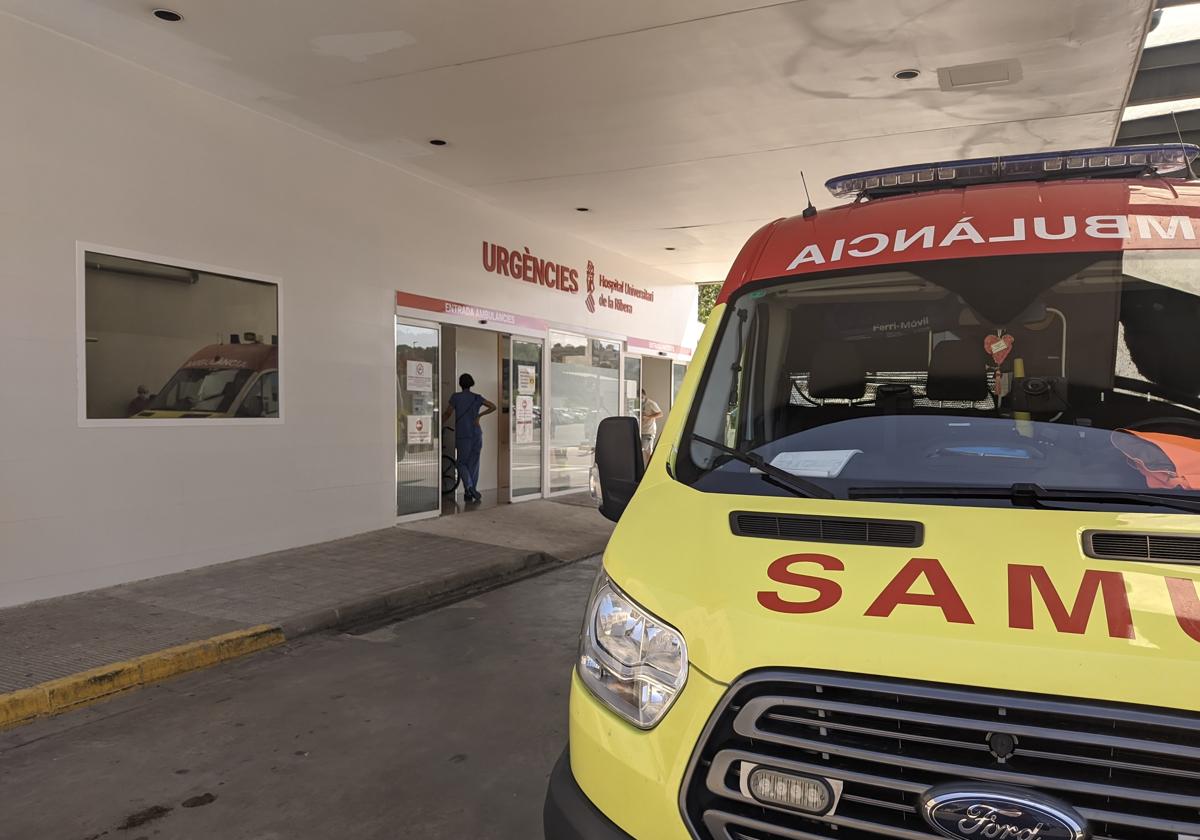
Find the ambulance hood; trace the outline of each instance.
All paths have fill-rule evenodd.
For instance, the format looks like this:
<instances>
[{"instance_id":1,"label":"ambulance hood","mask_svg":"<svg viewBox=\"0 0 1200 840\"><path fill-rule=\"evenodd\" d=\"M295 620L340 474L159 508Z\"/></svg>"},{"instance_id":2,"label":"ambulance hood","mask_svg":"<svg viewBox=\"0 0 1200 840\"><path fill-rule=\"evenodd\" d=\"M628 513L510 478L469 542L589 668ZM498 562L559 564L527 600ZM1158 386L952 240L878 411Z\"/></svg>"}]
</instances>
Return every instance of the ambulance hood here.
<instances>
[{"instance_id":1,"label":"ambulance hood","mask_svg":"<svg viewBox=\"0 0 1200 840\"><path fill-rule=\"evenodd\" d=\"M1177 514L1115 513L797 499L699 492L658 473L647 477L611 538L604 564L614 581L641 605L685 635L691 665L725 684L757 668L798 667L1200 710L1200 566L1098 559L1085 556L1081 538L1086 530L1200 533L1198 517ZM858 517L916 522L921 526L920 544L913 547L814 542L736 535L730 521L735 511L764 516Z\"/></svg>"}]
</instances>

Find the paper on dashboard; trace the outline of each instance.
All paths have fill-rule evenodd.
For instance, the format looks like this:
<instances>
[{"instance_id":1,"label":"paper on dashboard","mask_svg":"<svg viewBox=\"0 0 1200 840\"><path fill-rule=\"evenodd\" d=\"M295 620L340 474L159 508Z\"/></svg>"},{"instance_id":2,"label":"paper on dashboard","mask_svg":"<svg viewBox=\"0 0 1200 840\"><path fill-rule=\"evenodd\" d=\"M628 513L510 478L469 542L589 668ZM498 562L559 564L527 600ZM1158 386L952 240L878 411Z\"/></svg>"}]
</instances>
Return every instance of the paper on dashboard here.
<instances>
[{"instance_id":1,"label":"paper on dashboard","mask_svg":"<svg viewBox=\"0 0 1200 840\"><path fill-rule=\"evenodd\" d=\"M839 475L853 456L861 453L861 450L850 449L848 450L821 450L778 453L770 462L772 466L797 476L834 478Z\"/></svg>"}]
</instances>

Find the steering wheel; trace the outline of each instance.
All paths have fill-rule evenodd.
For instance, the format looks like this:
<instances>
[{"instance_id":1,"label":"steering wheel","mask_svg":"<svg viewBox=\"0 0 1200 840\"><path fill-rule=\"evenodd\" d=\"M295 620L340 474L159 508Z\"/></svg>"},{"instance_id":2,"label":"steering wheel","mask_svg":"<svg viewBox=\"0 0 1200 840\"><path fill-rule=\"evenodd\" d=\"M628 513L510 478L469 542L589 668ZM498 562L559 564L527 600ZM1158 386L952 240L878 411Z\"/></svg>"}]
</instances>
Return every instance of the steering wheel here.
<instances>
[{"instance_id":1,"label":"steering wheel","mask_svg":"<svg viewBox=\"0 0 1200 840\"><path fill-rule=\"evenodd\" d=\"M1162 431L1169 433L1168 429L1177 429L1182 428L1187 430L1186 434L1193 437L1200 437L1200 419L1182 416L1163 416L1149 418L1124 425L1124 428L1135 431L1148 431L1158 428Z\"/></svg>"}]
</instances>

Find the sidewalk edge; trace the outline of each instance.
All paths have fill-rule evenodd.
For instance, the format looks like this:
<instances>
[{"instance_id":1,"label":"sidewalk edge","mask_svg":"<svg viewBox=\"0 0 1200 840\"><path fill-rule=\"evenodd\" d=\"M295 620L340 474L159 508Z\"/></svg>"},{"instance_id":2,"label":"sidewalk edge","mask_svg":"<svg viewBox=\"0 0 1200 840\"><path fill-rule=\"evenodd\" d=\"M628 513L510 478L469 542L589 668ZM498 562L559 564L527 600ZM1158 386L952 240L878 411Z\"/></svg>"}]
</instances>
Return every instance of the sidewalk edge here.
<instances>
[{"instance_id":1,"label":"sidewalk edge","mask_svg":"<svg viewBox=\"0 0 1200 840\"><path fill-rule=\"evenodd\" d=\"M286 640L278 626L259 625L183 644L130 659L109 664L0 695L0 730L26 723L36 718L55 715L135 687L159 681L178 674L207 667L281 644Z\"/></svg>"},{"instance_id":2,"label":"sidewalk edge","mask_svg":"<svg viewBox=\"0 0 1200 840\"><path fill-rule=\"evenodd\" d=\"M563 561L541 552L533 552L491 564L485 567L463 570L437 578L382 591L338 605L287 618L279 623L284 637L289 640L310 634L369 622L374 619L394 618L411 611L435 608L443 600L459 596L478 588L492 587L533 572L568 564L574 561Z\"/></svg>"},{"instance_id":3,"label":"sidewalk edge","mask_svg":"<svg viewBox=\"0 0 1200 840\"><path fill-rule=\"evenodd\" d=\"M0 695L0 731L82 707L115 694L192 671L198 670L276 646L299 637L379 619L389 619L435 607L449 599L597 556L598 552L589 552L566 560L542 552L533 552L479 569L466 570L435 579L376 593L364 598L285 619L278 624L263 624L179 645L123 661L119 661Z\"/></svg>"}]
</instances>

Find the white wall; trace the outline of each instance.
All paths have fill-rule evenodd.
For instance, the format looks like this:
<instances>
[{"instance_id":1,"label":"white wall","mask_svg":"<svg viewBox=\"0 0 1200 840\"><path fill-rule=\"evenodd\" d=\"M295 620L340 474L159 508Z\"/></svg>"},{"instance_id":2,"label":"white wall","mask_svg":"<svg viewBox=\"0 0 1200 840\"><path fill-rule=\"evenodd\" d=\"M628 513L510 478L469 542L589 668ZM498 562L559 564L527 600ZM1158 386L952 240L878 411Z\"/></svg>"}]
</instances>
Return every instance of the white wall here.
<instances>
[{"instance_id":1,"label":"white wall","mask_svg":"<svg viewBox=\"0 0 1200 840\"><path fill-rule=\"evenodd\" d=\"M669 280L658 272L523 220L507 208L489 207L47 31L0 15L0 286L0 606L329 539L390 525L395 518L394 291L400 289L516 311L547 306L545 317L676 343L695 308L691 286L656 287L658 300L631 315L583 310L581 299L482 271L481 241L496 241L581 267L591 258L602 271L649 286ZM75 242L97 243L247 273L280 277L284 423L272 426L233 426L80 428L77 419Z\"/></svg>"},{"instance_id":2,"label":"white wall","mask_svg":"<svg viewBox=\"0 0 1200 840\"><path fill-rule=\"evenodd\" d=\"M483 330L457 327L455 331L456 350L455 391L458 376L465 372L472 375L476 382L473 391L500 405L500 396L498 362L499 334ZM503 413L498 411L481 419L483 442L478 490L482 491L493 490L497 488L497 469L499 449L498 424Z\"/></svg>"}]
</instances>

